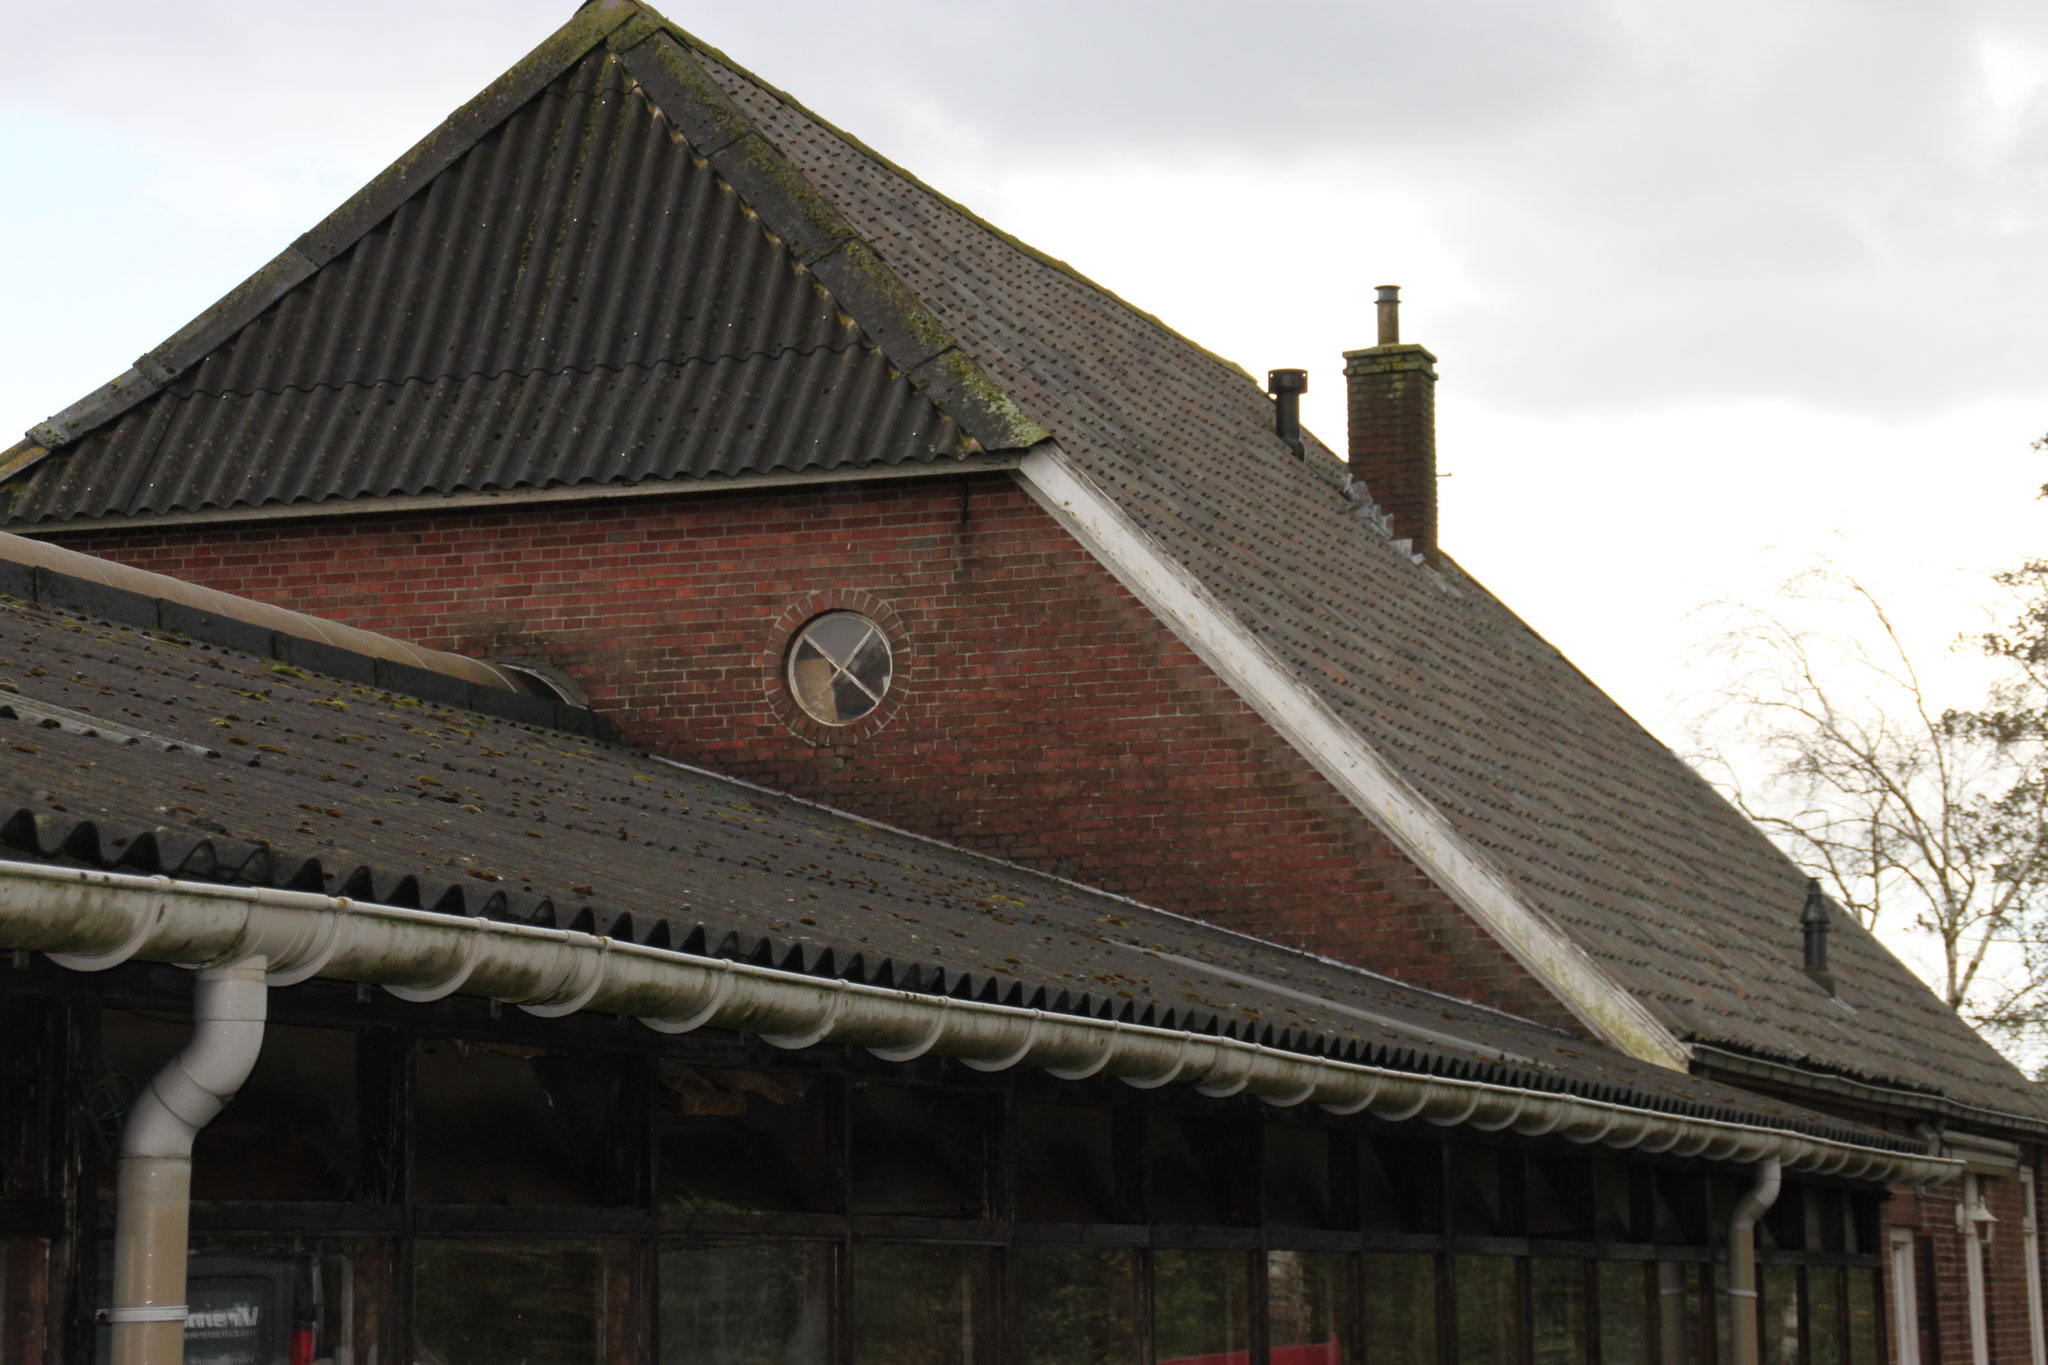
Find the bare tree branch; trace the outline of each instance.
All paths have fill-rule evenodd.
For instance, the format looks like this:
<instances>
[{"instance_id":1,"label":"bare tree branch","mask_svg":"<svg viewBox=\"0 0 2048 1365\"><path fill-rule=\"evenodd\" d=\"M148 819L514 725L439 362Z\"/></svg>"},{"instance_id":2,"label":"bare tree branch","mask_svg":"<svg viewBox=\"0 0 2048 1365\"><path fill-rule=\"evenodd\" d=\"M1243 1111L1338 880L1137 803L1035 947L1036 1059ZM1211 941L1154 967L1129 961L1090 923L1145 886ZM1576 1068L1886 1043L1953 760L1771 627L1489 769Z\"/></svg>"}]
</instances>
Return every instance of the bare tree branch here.
<instances>
[{"instance_id":1,"label":"bare tree branch","mask_svg":"<svg viewBox=\"0 0 2048 1365\"><path fill-rule=\"evenodd\" d=\"M1832 896L1868 927L1907 924L1932 936L1942 954L1941 994L1974 1023L2011 1045L2048 1039L2048 559L1998 577L2019 604L2011 626L1982 636L1981 645L2009 668L1979 710L1944 709L1930 696L1924 675L1885 604L1863 584L1824 561L1781 589L1781 608L1800 611L1820 603L1853 616L1855 627L1822 635L1798 629L1782 614L1754 607L1722 606L1726 626L1707 646L1727 680L1704 697L1694 724L1694 760L1749 818L1823 881Z\"/></svg>"}]
</instances>

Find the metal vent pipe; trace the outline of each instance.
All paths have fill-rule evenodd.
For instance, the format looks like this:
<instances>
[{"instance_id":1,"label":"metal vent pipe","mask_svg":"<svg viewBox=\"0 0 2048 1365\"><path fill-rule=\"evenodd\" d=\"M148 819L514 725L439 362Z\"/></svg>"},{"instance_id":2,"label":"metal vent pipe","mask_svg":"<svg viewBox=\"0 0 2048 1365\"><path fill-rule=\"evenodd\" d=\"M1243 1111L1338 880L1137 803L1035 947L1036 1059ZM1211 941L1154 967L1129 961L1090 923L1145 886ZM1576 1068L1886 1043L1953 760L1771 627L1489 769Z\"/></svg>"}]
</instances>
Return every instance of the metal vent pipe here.
<instances>
[{"instance_id":1,"label":"metal vent pipe","mask_svg":"<svg viewBox=\"0 0 2048 1365\"><path fill-rule=\"evenodd\" d=\"M1275 432L1299 459L1305 459L1305 445L1302 437L1299 413L1299 398L1307 389L1307 371L1300 369L1276 369L1269 371L1267 391L1275 401Z\"/></svg>"}]
</instances>

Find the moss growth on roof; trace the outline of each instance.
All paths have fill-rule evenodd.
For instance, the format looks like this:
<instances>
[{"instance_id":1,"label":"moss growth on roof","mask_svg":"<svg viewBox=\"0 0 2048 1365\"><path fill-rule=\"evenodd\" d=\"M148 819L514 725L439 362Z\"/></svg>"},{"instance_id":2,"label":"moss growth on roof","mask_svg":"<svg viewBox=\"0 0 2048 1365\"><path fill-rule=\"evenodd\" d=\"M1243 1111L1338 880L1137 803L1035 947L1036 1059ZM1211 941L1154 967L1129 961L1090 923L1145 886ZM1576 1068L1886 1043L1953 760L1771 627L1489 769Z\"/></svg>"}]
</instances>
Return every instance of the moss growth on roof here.
<instances>
[{"instance_id":1,"label":"moss growth on roof","mask_svg":"<svg viewBox=\"0 0 2048 1365\"><path fill-rule=\"evenodd\" d=\"M676 40L727 67L831 133L863 155L922 190L1016 250L1096 292L1240 376L1258 382L1244 367L1208 349L1164 322L1157 315L1136 306L1066 262L1010 234L849 133L714 46L704 42L662 15L659 21ZM651 6L641 5L647 13L658 14Z\"/></svg>"}]
</instances>

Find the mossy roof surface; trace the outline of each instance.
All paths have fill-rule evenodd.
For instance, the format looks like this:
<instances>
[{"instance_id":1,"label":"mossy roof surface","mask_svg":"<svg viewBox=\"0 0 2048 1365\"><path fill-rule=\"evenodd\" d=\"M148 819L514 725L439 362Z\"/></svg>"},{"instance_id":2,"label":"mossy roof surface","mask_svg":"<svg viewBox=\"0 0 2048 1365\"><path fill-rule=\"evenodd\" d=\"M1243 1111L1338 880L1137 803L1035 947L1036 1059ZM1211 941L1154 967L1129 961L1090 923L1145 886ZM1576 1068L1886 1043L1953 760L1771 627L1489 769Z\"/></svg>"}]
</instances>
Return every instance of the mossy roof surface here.
<instances>
[{"instance_id":1,"label":"mossy roof surface","mask_svg":"<svg viewBox=\"0 0 2048 1365\"><path fill-rule=\"evenodd\" d=\"M1833 946L1839 1001L1800 972L1804 872L1454 561L1424 568L1356 512L1335 456L1310 433L1305 463L1273 435L1270 402L1248 375L945 198L687 35L637 10L601 34L586 11L558 36L546 85L480 100L429 138L385 192L403 197L380 219L372 195L336 217L365 229L347 245L310 233L304 277L144 400L76 439L82 418L44 433L61 448L0 485L14 518L33 521L425 492L973 461L985 432L1048 433L1139 527L1453 823L1469 845L1681 1037L2032 1118L2047 1112L2035 1089L1863 929L1838 916ZM660 95L635 55L672 41L691 81ZM463 222L498 222L487 251ZM512 111L479 133L470 123L502 103ZM718 143L697 158L684 130Z\"/></svg>"},{"instance_id":2,"label":"mossy roof surface","mask_svg":"<svg viewBox=\"0 0 2048 1365\"><path fill-rule=\"evenodd\" d=\"M1786 1104L1649 1065L1545 1028L646 754L382 691L234 650L0 598L0 857L239 884L273 885L443 912L563 926L831 978L1255 1040L1263 1045L1411 1071L1473 1079L1911 1150L1910 1145Z\"/></svg>"}]
</instances>

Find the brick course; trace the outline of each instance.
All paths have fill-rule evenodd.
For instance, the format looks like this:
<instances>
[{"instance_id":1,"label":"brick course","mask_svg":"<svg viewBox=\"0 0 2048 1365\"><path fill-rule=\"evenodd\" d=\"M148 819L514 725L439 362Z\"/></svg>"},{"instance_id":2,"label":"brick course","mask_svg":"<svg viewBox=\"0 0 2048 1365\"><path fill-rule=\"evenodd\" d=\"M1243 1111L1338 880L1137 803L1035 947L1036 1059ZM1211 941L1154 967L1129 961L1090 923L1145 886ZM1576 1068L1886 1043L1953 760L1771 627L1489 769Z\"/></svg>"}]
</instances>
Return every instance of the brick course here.
<instances>
[{"instance_id":1,"label":"brick course","mask_svg":"<svg viewBox=\"0 0 2048 1365\"><path fill-rule=\"evenodd\" d=\"M138 566L452 651L552 665L573 678L631 743L1234 928L1332 955L1411 982L1571 1028L1570 1016L1005 475L781 491L69 534L64 543ZM780 642L819 605L845 604L861 593L893 619L898 674L884 721L847 738L792 719L778 680Z\"/></svg>"}]
</instances>

